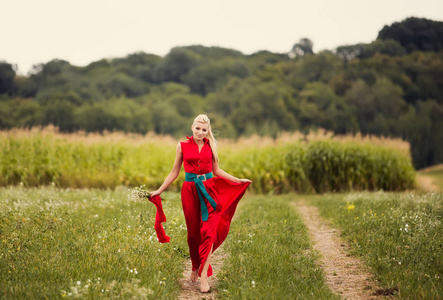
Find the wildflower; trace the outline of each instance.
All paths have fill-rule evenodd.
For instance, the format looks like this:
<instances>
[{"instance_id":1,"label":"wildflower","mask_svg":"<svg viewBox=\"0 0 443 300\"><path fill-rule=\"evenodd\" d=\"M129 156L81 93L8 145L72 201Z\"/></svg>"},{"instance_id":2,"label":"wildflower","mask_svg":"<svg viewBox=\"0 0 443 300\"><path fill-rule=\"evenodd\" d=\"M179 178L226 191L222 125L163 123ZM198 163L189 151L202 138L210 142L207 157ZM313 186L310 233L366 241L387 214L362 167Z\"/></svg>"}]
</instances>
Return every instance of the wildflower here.
<instances>
[{"instance_id":1,"label":"wildflower","mask_svg":"<svg viewBox=\"0 0 443 300\"><path fill-rule=\"evenodd\" d=\"M77 281L77 285L81 285L81 281Z\"/></svg>"},{"instance_id":2,"label":"wildflower","mask_svg":"<svg viewBox=\"0 0 443 300\"><path fill-rule=\"evenodd\" d=\"M349 213L350 211L355 209L355 205L353 203L349 204L348 202L347 209Z\"/></svg>"},{"instance_id":3,"label":"wildflower","mask_svg":"<svg viewBox=\"0 0 443 300\"><path fill-rule=\"evenodd\" d=\"M255 281L253 279L251 282L253 287L255 288Z\"/></svg>"},{"instance_id":4,"label":"wildflower","mask_svg":"<svg viewBox=\"0 0 443 300\"><path fill-rule=\"evenodd\" d=\"M149 192L145 185L141 185L141 186L135 188L130 191L130 195L129 196L131 200L136 201L144 201L145 199L150 197L150 190Z\"/></svg>"}]
</instances>

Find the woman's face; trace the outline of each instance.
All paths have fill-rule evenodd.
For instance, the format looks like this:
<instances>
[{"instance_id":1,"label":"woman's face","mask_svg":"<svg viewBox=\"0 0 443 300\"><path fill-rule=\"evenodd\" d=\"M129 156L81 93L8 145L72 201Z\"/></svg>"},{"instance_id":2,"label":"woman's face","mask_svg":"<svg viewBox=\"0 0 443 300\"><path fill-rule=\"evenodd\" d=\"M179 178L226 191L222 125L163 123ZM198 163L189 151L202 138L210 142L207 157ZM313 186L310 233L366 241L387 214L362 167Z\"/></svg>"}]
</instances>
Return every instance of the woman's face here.
<instances>
[{"instance_id":1,"label":"woman's face","mask_svg":"<svg viewBox=\"0 0 443 300\"><path fill-rule=\"evenodd\" d=\"M192 130L194 139L200 141L204 139L207 135L209 131L209 124L205 123L197 122L191 127Z\"/></svg>"}]
</instances>

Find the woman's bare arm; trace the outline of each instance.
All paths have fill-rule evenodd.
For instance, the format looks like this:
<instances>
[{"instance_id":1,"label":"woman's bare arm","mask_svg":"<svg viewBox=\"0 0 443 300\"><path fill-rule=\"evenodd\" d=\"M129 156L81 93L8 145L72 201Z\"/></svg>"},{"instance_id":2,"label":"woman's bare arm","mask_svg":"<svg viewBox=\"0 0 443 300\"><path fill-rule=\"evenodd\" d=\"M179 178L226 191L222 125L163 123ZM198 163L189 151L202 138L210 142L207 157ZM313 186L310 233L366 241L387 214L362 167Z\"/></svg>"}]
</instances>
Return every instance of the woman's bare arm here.
<instances>
[{"instance_id":1,"label":"woman's bare arm","mask_svg":"<svg viewBox=\"0 0 443 300\"><path fill-rule=\"evenodd\" d=\"M151 196L159 195L166 190L169 186L171 184L176 180L179 175L181 168L183 160L182 152L180 143L177 144L176 153L176 157L171 171L164 181L163 183L158 190L151 192Z\"/></svg>"},{"instance_id":2,"label":"woman's bare arm","mask_svg":"<svg viewBox=\"0 0 443 300\"><path fill-rule=\"evenodd\" d=\"M251 180L247 179L240 179L229 174L223 170L219 168L218 162L215 162L215 160L213 160L213 167L212 171L215 176L218 176L226 179L233 182L237 183L248 182L252 182Z\"/></svg>"}]
</instances>

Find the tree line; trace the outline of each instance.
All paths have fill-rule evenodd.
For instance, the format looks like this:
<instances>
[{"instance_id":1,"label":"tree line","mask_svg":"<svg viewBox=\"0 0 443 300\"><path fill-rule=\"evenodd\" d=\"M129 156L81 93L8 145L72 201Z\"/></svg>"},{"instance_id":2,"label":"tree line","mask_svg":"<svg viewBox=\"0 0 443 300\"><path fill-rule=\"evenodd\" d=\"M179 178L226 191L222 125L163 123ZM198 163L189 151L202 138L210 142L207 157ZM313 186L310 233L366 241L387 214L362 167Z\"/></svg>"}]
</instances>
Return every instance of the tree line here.
<instances>
[{"instance_id":1,"label":"tree line","mask_svg":"<svg viewBox=\"0 0 443 300\"><path fill-rule=\"evenodd\" d=\"M324 128L337 134L356 133L401 137L410 142L414 165L418 168L443 162L443 42L443 22L417 18L409 18L381 29L376 40L368 44L347 45L314 54L312 41L306 38L302 39L287 53L277 53L262 51L247 55L233 49L196 45L172 48L164 57L141 52L131 54L123 58L103 59L82 67L72 65L67 61L57 59L35 66L27 76L17 76L14 64L0 61L0 129L54 125L64 132L115 130L140 133L153 132L178 136L188 135L193 116L202 112L209 114L220 136L234 138L239 136L255 134L275 136L282 131L307 131L318 128Z\"/></svg>"}]
</instances>

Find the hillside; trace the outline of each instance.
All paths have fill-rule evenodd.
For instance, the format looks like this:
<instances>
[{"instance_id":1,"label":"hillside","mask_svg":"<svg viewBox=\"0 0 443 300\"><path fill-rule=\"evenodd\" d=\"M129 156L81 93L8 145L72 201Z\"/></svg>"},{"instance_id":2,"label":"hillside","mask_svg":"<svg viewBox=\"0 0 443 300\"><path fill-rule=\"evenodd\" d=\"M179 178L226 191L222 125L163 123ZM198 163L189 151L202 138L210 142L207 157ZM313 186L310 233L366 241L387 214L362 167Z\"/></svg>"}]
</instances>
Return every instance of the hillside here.
<instances>
[{"instance_id":1,"label":"hillside","mask_svg":"<svg viewBox=\"0 0 443 300\"><path fill-rule=\"evenodd\" d=\"M66 61L56 59L36 66L30 75L24 77L16 75L13 64L6 62L0 63L0 129L54 125L64 132L83 130L90 132L109 130L140 133L152 132L180 136L187 134L190 122L195 115L202 112L208 113L213 121L213 126L224 137L234 138L256 134L276 137L279 132L308 131L323 128L337 134L358 133L401 138L409 142L415 167L421 168L443 162L443 51L442 22L413 18L409 18L401 22L386 26L380 31L378 39L369 44L346 45L330 50L314 53L310 39L300 39L289 53L273 53L265 50L247 56L234 49L194 45L174 48L163 57L147 53L134 53L122 58L104 59L92 63L85 67L77 67ZM403 43L407 32L408 44Z\"/></svg>"}]
</instances>

